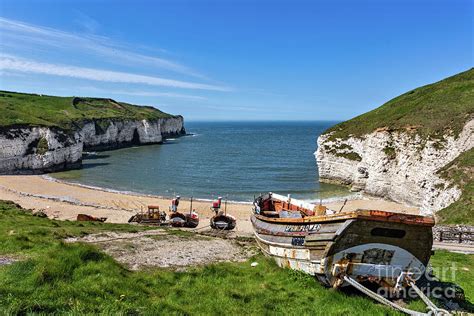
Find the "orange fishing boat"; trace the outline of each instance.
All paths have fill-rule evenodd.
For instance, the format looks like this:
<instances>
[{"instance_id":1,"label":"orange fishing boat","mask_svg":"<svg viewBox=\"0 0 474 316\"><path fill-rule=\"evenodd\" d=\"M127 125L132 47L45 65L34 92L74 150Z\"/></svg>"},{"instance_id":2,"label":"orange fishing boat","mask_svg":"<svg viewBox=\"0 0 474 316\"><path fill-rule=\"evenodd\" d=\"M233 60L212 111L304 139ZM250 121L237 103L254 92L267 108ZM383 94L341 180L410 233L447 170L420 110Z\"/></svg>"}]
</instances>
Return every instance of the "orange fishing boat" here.
<instances>
[{"instance_id":1,"label":"orange fishing boat","mask_svg":"<svg viewBox=\"0 0 474 316\"><path fill-rule=\"evenodd\" d=\"M371 282L387 288L396 289L409 285L411 280L415 280L423 274L430 258L433 239L432 230L434 219L429 217L374 210L358 210L350 212L334 212L321 205L316 205L272 193L257 197L254 203L254 212L251 217L257 243L264 253L273 257L280 266L301 270L314 276L326 286L337 287L348 285L348 280L354 280L358 282Z\"/></svg>"}]
</instances>

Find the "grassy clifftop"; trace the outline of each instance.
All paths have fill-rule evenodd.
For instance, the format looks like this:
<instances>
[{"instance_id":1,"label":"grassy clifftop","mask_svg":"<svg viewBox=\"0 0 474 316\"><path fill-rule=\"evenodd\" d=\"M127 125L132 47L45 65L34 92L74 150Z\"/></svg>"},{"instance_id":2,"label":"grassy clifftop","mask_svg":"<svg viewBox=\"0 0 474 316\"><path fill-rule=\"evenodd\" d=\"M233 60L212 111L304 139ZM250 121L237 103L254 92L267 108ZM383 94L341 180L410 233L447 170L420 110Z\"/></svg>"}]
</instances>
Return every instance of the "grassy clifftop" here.
<instances>
[{"instance_id":1,"label":"grassy clifftop","mask_svg":"<svg viewBox=\"0 0 474 316\"><path fill-rule=\"evenodd\" d=\"M432 84L412 90L389 101L376 109L336 125L329 129L324 133L334 132L330 139L340 138L345 139L352 136L358 137L372 132L377 129L398 130L405 130L417 133L424 138L439 138L443 135L448 134L458 135L466 122L474 117L474 68Z\"/></svg>"},{"instance_id":2,"label":"grassy clifftop","mask_svg":"<svg viewBox=\"0 0 474 316\"><path fill-rule=\"evenodd\" d=\"M95 98L63 97L0 91L0 111L2 114L0 117L0 126L16 126L20 125L43 126L53 126L65 129L70 129L75 125L88 120L113 119L134 120L167 118L173 116L152 107L134 105L115 101L111 99Z\"/></svg>"}]
</instances>

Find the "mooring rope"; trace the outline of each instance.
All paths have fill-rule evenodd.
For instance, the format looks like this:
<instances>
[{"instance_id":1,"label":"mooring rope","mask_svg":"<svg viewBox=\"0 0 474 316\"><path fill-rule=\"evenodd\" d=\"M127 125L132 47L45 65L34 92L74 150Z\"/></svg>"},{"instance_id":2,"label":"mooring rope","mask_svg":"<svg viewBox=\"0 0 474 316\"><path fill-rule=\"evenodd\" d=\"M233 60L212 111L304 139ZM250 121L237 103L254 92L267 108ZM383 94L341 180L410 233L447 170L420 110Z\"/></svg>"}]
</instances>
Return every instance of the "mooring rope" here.
<instances>
[{"instance_id":1,"label":"mooring rope","mask_svg":"<svg viewBox=\"0 0 474 316\"><path fill-rule=\"evenodd\" d=\"M210 225L206 225L206 226L199 227L192 230L193 232L206 228L210 227Z\"/></svg>"},{"instance_id":2,"label":"mooring rope","mask_svg":"<svg viewBox=\"0 0 474 316\"><path fill-rule=\"evenodd\" d=\"M447 311L439 308L428 299L416 285L412 282L409 283L414 289L419 296L423 300L430 310L429 314L411 310L400 306L392 302L380 295L372 291L361 284L355 280L345 275L342 279L363 293L367 295L377 301L409 315L419 316L442 315L452 315Z\"/></svg>"},{"instance_id":3,"label":"mooring rope","mask_svg":"<svg viewBox=\"0 0 474 316\"><path fill-rule=\"evenodd\" d=\"M415 284L415 282L411 281L410 280L409 284L415 291L418 295L425 303L431 310L435 315L449 315L451 314L447 311L443 309L438 308L421 290Z\"/></svg>"}]
</instances>

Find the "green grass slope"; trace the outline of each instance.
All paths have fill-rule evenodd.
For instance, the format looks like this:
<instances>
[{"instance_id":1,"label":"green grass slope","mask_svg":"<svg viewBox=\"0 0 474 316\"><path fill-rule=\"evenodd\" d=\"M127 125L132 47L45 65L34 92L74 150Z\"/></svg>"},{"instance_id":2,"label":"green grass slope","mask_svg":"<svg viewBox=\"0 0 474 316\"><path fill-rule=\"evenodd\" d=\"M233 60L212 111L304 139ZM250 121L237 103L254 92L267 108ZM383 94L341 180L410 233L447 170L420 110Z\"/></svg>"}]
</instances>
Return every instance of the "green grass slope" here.
<instances>
[{"instance_id":1,"label":"green grass slope","mask_svg":"<svg viewBox=\"0 0 474 316\"><path fill-rule=\"evenodd\" d=\"M25 125L34 126L52 126L62 128L67 130L81 124L85 121L107 119L128 120L155 119L172 117L173 116L152 107L142 106L138 106L121 102L117 102L111 99L94 98L62 97L12 92L4 91L0 91L0 125L4 127Z\"/></svg>"},{"instance_id":2,"label":"green grass slope","mask_svg":"<svg viewBox=\"0 0 474 316\"><path fill-rule=\"evenodd\" d=\"M458 135L467 121L473 118L474 114L474 68L432 84L415 89L399 96L389 101L376 109L331 127L324 133L334 132L330 139L340 138L345 139L351 136L359 137L381 128L393 131L400 130L408 130L418 134L425 138L438 138L446 134Z\"/></svg>"}]
</instances>

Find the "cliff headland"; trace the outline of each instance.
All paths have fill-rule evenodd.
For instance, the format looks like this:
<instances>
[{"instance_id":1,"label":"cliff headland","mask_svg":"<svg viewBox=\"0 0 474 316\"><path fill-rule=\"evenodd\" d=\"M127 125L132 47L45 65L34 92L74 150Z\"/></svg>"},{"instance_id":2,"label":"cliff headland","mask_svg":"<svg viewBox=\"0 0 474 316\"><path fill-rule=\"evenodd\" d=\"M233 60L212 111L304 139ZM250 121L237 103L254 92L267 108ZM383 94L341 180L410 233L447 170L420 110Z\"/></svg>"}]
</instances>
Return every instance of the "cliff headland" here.
<instances>
[{"instance_id":1,"label":"cliff headland","mask_svg":"<svg viewBox=\"0 0 474 316\"><path fill-rule=\"evenodd\" d=\"M374 110L334 126L323 133L318 139L318 148L315 152L321 181L342 183L350 186L353 191L358 191L419 207L424 214L436 213L441 220L452 223L474 223L474 199L474 68L432 84L412 90L391 100Z\"/></svg>"},{"instance_id":2,"label":"cliff headland","mask_svg":"<svg viewBox=\"0 0 474 316\"><path fill-rule=\"evenodd\" d=\"M112 149L130 146L161 143L166 137L179 136L185 134L183 117L167 114L155 108L146 106L139 106L104 98L62 97L0 91L0 107L2 114L0 118L0 174L23 173L42 173L81 167L83 150L97 150Z\"/></svg>"}]
</instances>

